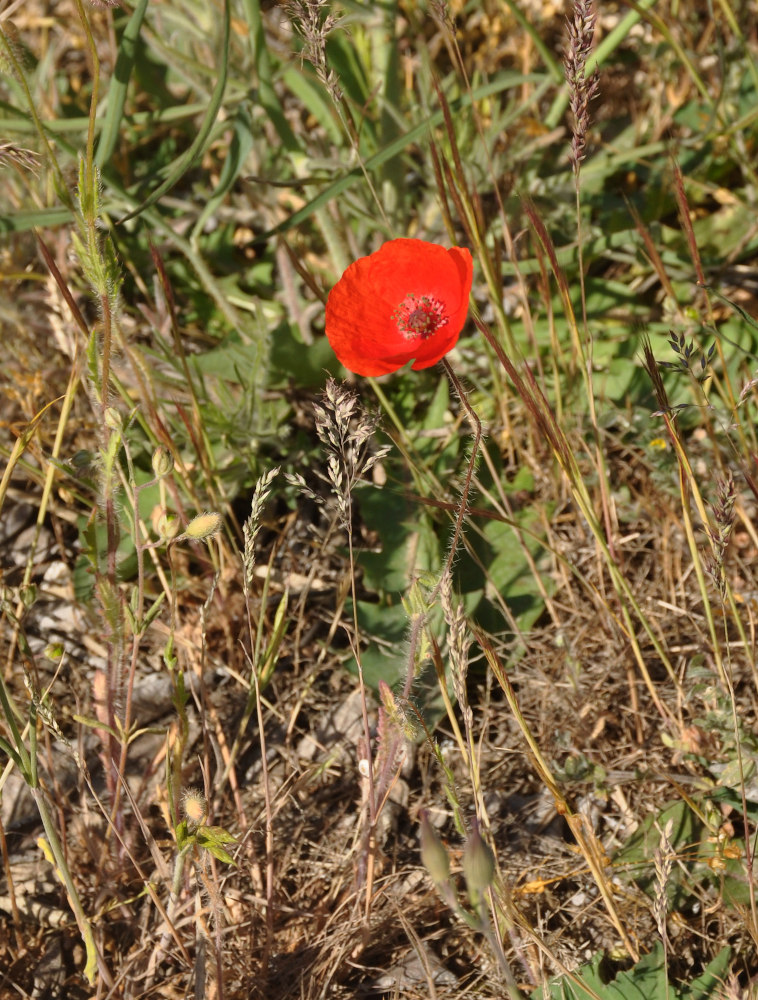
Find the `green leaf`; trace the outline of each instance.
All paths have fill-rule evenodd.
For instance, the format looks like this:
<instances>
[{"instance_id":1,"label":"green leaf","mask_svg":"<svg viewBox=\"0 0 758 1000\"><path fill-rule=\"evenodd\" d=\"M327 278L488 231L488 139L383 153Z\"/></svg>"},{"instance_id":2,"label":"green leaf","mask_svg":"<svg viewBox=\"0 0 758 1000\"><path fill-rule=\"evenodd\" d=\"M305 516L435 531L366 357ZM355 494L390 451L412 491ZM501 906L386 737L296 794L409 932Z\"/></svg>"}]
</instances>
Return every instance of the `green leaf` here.
<instances>
[{"instance_id":1,"label":"green leaf","mask_svg":"<svg viewBox=\"0 0 758 1000\"><path fill-rule=\"evenodd\" d=\"M144 632L158 615L162 607L166 594L162 591L154 601L145 614L140 623L140 631Z\"/></svg>"},{"instance_id":2,"label":"green leaf","mask_svg":"<svg viewBox=\"0 0 758 1000\"><path fill-rule=\"evenodd\" d=\"M136 45L149 0L139 0L122 35L113 76L110 83L106 104L106 116L103 122L94 162L98 168L103 169L110 159L116 144L122 119L128 86L134 65Z\"/></svg>"},{"instance_id":3,"label":"green leaf","mask_svg":"<svg viewBox=\"0 0 758 1000\"><path fill-rule=\"evenodd\" d=\"M233 865L234 861L230 854L216 843L210 843L205 845L207 850L218 860L229 865Z\"/></svg>"},{"instance_id":4,"label":"green leaf","mask_svg":"<svg viewBox=\"0 0 758 1000\"><path fill-rule=\"evenodd\" d=\"M332 143L338 145L342 142L343 133L335 112L333 100L325 92L318 82L300 66L293 66L285 70L283 77L283 81L292 93L313 116L328 136Z\"/></svg>"},{"instance_id":5,"label":"green leaf","mask_svg":"<svg viewBox=\"0 0 758 1000\"><path fill-rule=\"evenodd\" d=\"M504 600L522 632L531 628L544 609L544 601L525 551L515 535L513 526L494 520L486 523L478 534L470 531L468 537L475 557L462 553L457 565L457 584L464 598L466 608L482 628L495 631L503 629L502 610L498 607L499 599ZM515 515L527 551L537 563L542 554L542 544L537 533L541 534L541 523L538 512L526 507ZM542 583L549 591L551 582L546 578Z\"/></svg>"},{"instance_id":6,"label":"green leaf","mask_svg":"<svg viewBox=\"0 0 758 1000\"><path fill-rule=\"evenodd\" d=\"M734 789L739 789L743 783L747 783L752 779L755 774L756 768L756 762L754 758L745 755L741 762L736 756L724 766L719 775L719 784L727 788Z\"/></svg>"},{"instance_id":7,"label":"green leaf","mask_svg":"<svg viewBox=\"0 0 758 1000\"><path fill-rule=\"evenodd\" d=\"M223 827L214 825L215 826L203 826L199 829L198 834L199 842L204 843L206 839L214 841L218 843L237 843L237 838Z\"/></svg>"},{"instance_id":8,"label":"green leaf","mask_svg":"<svg viewBox=\"0 0 758 1000\"><path fill-rule=\"evenodd\" d=\"M402 604L390 605L386 603L375 604L358 602L358 618L361 637L368 642L360 656L365 683L376 691L381 681L396 691L405 683L409 667L410 645L408 639L410 624L408 614ZM433 729L445 712L444 704L433 664L428 660L413 680L412 701L429 729ZM433 608L426 626L441 640L443 629L441 609ZM357 676L358 670L356 659L352 656L343 663L348 671ZM417 722L412 709L407 713L412 724ZM346 614L350 614L349 601ZM424 645L420 638L419 649Z\"/></svg>"},{"instance_id":9,"label":"green leaf","mask_svg":"<svg viewBox=\"0 0 758 1000\"><path fill-rule=\"evenodd\" d=\"M390 488L378 489L365 488L358 495L358 506L364 524L377 535L378 543L376 550L360 552L357 563L363 568L363 584L377 593L401 594L406 591L412 577L424 571L436 569L439 558L439 544L428 513L419 510L418 504Z\"/></svg>"},{"instance_id":10,"label":"green leaf","mask_svg":"<svg viewBox=\"0 0 758 1000\"><path fill-rule=\"evenodd\" d=\"M180 851L186 846L190 839L190 837L187 820L183 818L178 824L176 830L176 835L177 845Z\"/></svg>"},{"instance_id":11,"label":"green leaf","mask_svg":"<svg viewBox=\"0 0 758 1000\"><path fill-rule=\"evenodd\" d=\"M0 750L4 751L18 768L23 771L22 762L21 758L14 748L11 746L5 738L0 736Z\"/></svg>"},{"instance_id":12,"label":"green leaf","mask_svg":"<svg viewBox=\"0 0 758 1000\"><path fill-rule=\"evenodd\" d=\"M230 0L224 0L224 10L223 33L218 77L205 115L198 129L197 135L187 150L178 160L168 176L141 204L119 220L119 225L139 215L156 202L168 191L175 186L203 153L206 141L215 123L221 104L226 84L228 65L231 13L230 12Z\"/></svg>"},{"instance_id":13,"label":"green leaf","mask_svg":"<svg viewBox=\"0 0 758 1000\"><path fill-rule=\"evenodd\" d=\"M595 956L589 964L578 970L574 975L576 982L565 976L551 982L547 994L540 988L531 994L532 1000L585 1000L593 996L603 1000L709 1000L720 996L724 979L729 967L730 950L727 946L721 950L708 966L704 973L690 984L679 984L675 987L668 981L665 968L663 946L659 941L654 949L629 970L614 972L613 963L602 953Z\"/></svg>"},{"instance_id":14,"label":"green leaf","mask_svg":"<svg viewBox=\"0 0 758 1000\"><path fill-rule=\"evenodd\" d=\"M224 828L219 826L202 826L197 830L196 839L198 846L209 851L217 859L227 864L234 865L234 860L224 848L224 844L237 842L235 837Z\"/></svg>"},{"instance_id":15,"label":"green leaf","mask_svg":"<svg viewBox=\"0 0 758 1000\"><path fill-rule=\"evenodd\" d=\"M682 863L674 866L666 887L669 906L673 909L680 909L692 892L684 883L686 871L691 870L703 833L703 824L684 801L680 800L666 807L658 814L649 815L623 847L614 855L614 867L620 877L632 878L647 894L653 894L655 887L655 876L653 864L654 851L659 847L661 837L659 830L671 820L673 824L669 839L674 849L680 854Z\"/></svg>"},{"instance_id":16,"label":"green leaf","mask_svg":"<svg viewBox=\"0 0 758 1000\"><path fill-rule=\"evenodd\" d=\"M369 645L362 651L361 658L364 679L367 685L377 690L380 680L392 687L405 678L407 669L407 645L408 617L401 603L392 606L385 603L375 604L367 602L358 602L358 622L361 636L370 640ZM350 672L357 675L357 664L352 656L345 665Z\"/></svg>"},{"instance_id":17,"label":"green leaf","mask_svg":"<svg viewBox=\"0 0 758 1000\"><path fill-rule=\"evenodd\" d=\"M565 976L550 983L548 993L541 988L530 995L535 1000L585 1000L589 997L597 997L601 1000L672 1000L668 987L663 960L663 949L660 942L651 953L645 956L630 971L614 974L613 966L603 953L596 955L589 964L579 969L575 975L578 983Z\"/></svg>"},{"instance_id":18,"label":"green leaf","mask_svg":"<svg viewBox=\"0 0 758 1000\"><path fill-rule=\"evenodd\" d=\"M712 997L717 998L721 997L724 981L728 975L731 952L730 947L724 946L709 964L703 974L691 983L688 989L681 991L682 1000L707 1000Z\"/></svg>"},{"instance_id":19,"label":"green leaf","mask_svg":"<svg viewBox=\"0 0 758 1000\"><path fill-rule=\"evenodd\" d=\"M385 146L366 160L363 168L355 168L329 185L302 208L293 213L290 217L258 237L262 243L281 233L298 228L320 208L335 200L353 185L363 180L366 172L372 172L397 155L427 137L430 130L439 126L444 120L443 111L436 111L425 120ZM526 113L531 105L538 103L549 88L551 82L541 74L502 73L495 81L479 87L450 103L450 109L453 114L463 112L476 102L510 89L514 89L530 83L536 84L528 100L520 102L516 117ZM539 271L540 261L534 261L532 271Z\"/></svg>"},{"instance_id":20,"label":"green leaf","mask_svg":"<svg viewBox=\"0 0 758 1000\"><path fill-rule=\"evenodd\" d=\"M326 371L338 372L341 368L326 337L320 336L310 344L305 344L297 327L285 321L275 328L270 336L270 369L271 385L276 386L285 385L291 381L301 388L323 387Z\"/></svg>"},{"instance_id":21,"label":"green leaf","mask_svg":"<svg viewBox=\"0 0 758 1000\"><path fill-rule=\"evenodd\" d=\"M194 242L203 231L207 221L218 209L242 172L247 158L253 146L252 123L249 115L245 109L239 109L230 122L225 124L225 128L231 125L232 136L216 187L200 213L192 231L191 238Z\"/></svg>"}]
</instances>

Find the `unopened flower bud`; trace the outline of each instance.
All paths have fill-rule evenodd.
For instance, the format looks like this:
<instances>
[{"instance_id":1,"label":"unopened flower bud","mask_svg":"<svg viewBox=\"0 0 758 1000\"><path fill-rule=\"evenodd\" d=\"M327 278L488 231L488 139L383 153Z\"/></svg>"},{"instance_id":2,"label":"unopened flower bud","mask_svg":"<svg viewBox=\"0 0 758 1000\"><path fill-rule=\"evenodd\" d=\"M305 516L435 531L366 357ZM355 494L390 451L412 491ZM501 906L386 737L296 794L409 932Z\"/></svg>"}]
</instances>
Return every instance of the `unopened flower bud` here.
<instances>
[{"instance_id":1,"label":"unopened flower bud","mask_svg":"<svg viewBox=\"0 0 758 1000\"><path fill-rule=\"evenodd\" d=\"M448 853L429 819L427 812L423 810L421 814L420 836L421 848L421 861L435 884L442 885L448 881L450 870L450 862Z\"/></svg>"},{"instance_id":2,"label":"unopened flower bud","mask_svg":"<svg viewBox=\"0 0 758 1000\"><path fill-rule=\"evenodd\" d=\"M180 529L180 523L176 515L169 513L159 505L155 505L151 514L151 521L154 532L162 541L168 541L176 537Z\"/></svg>"},{"instance_id":3,"label":"unopened flower bud","mask_svg":"<svg viewBox=\"0 0 758 1000\"><path fill-rule=\"evenodd\" d=\"M208 806L206 798L198 789L192 788L184 789L182 796L182 807L183 813L189 825L193 827L197 827L201 826L207 817L208 811Z\"/></svg>"},{"instance_id":4,"label":"unopened flower bud","mask_svg":"<svg viewBox=\"0 0 758 1000\"><path fill-rule=\"evenodd\" d=\"M475 893L482 892L491 885L495 872L495 860L494 853L482 838L479 832L478 823L474 821L472 831L467 840L462 859L462 865L467 886L470 892Z\"/></svg>"},{"instance_id":5,"label":"unopened flower bud","mask_svg":"<svg viewBox=\"0 0 758 1000\"><path fill-rule=\"evenodd\" d=\"M222 517L216 512L206 512L195 517L187 526L185 530L185 535L190 538L197 540L207 539L213 536L221 529L222 523Z\"/></svg>"},{"instance_id":6,"label":"unopened flower bud","mask_svg":"<svg viewBox=\"0 0 758 1000\"><path fill-rule=\"evenodd\" d=\"M45 648L43 654L45 658L53 662L60 660L63 656L64 650L63 644L59 642L54 642L48 644Z\"/></svg>"},{"instance_id":7,"label":"unopened flower bud","mask_svg":"<svg viewBox=\"0 0 758 1000\"><path fill-rule=\"evenodd\" d=\"M152 467L154 475L158 479L165 477L172 471L174 464L173 458L166 448L160 446L154 450L152 457Z\"/></svg>"}]
</instances>

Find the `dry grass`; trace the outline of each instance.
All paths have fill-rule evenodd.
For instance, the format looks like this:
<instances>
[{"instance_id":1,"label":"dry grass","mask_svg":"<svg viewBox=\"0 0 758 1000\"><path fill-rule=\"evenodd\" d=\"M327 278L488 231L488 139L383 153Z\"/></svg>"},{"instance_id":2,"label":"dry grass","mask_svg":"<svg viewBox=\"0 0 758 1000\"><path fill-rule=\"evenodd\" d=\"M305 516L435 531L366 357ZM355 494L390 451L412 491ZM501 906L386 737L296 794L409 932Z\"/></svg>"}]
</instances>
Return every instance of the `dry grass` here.
<instances>
[{"instance_id":1,"label":"dry grass","mask_svg":"<svg viewBox=\"0 0 758 1000\"><path fill-rule=\"evenodd\" d=\"M752 192L751 123L716 117L711 185L706 200L674 170L665 205L646 201L628 231L640 235L640 257L616 244L591 257L602 223L620 211L615 166L602 173L608 205L592 202L598 159L628 122L650 146L618 182L628 197L664 169L674 112L719 84L697 10L653 12L634 29L642 51L656 38L662 61L640 87L633 44L610 66L596 96L590 69L592 9L580 3L567 45L571 93L553 122L558 80L534 113L502 124L487 94L463 111L454 101L503 67L560 69L563 21L551 7L533 28L494 5L398 8L399 63L383 27L364 35L363 10L348 10L348 27L371 51L374 78L364 97L331 4L309 3L264 12L255 65L256 104L243 101L256 21L232 21L224 121L256 121L244 169L190 238L233 153L229 132L212 134L201 155L135 229L105 226L139 205L161 168L171 172L202 115L174 126L168 97L209 104L216 56L202 11L186 42L168 4L143 29L150 46L126 105L131 116L121 128L98 207L86 130L95 49L109 81L124 23L106 8L85 9L96 47L88 46L76 5L58 7L52 21L32 2L5 19L8 106L24 108L23 79L43 120L81 119L73 147L56 137L53 159L33 128L1 148L12 218L0 261L4 285L0 499L4 752L11 762L1 778L0 997L439 998L519 996L603 952L607 982L663 940L669 979L685 991L727 944L730 974L707 997L755 997L757 915L747 868L755 827L755 452L750 393L736 406L755 355L731 364L728 339L712 334L735 312L689 280L729 263L721 291L754 313L749 283L731 268L755 268L750 231L703 265L698 250L730 189ZM447 239L477 251L477 324L456 354L451 396L430 378L405 391L391 379L352 394L322 377L320 299L342 264L392 228ZM618 398L597 391L608 333L622 352L639 319L627 304L593 313L596 286L616 283L649 308L644 322L676 328L670 360L686 380L663 384L655 350ZM397 512L388 504L378 521L361 479L403 501L411 531L386 571L407 573L407 592L369 585ZM395 136L391 110L420 91L436 119L431 136L418 134L406 151L369 170L372 156ZM425 809L451 861L451 886L438 890L420 863L418 829ZM455 587L476 569L501 626L487 628L459 610ZM479 823L498 872L480 893L468 893L462 871ZM295 55L291 18L300 19L316 71L304 89L266 61ZM351 168L368 180L337 193L277 240L266 233ZM369 635L358 620L361 602L391 612L408 598L405 638ZM494 566L515 551L535 583L541 614L521 618L520 592ZM396 684L376 690L347 667L383 644ZM689 337L714 335L707 408ZM729 38L740 58L756 60L755 27L746 20ZM684 831L665 827L663 806L674 802L703 822ZM75 203L76 155L81 153L80 216L58 224L44 213ZM476 467L468 464L469 404L486 432ZM65 892L48 855L56 835L77 895ZM565 279L572 224L588 265ZM291 322L299 330L290 361L271 361ZM420 722L427 685L437 697L434 731ZM601 43L627 11L600 11ZM650 843L631 856L629 842L652 816ZM457 492L474 472L464 531ZM561 171L546 171L541 148L561 150ZM526 77L512 103L528 105L537 83ZM91 928L92 984L86 983L85 929ZM515 529L498 550L492 524ZM418 206L404 202L406 182L418 185ZM684 237L663 240L679 214ZM37 210L35 240L22 212Z\"/></svg>"}]
</instances>

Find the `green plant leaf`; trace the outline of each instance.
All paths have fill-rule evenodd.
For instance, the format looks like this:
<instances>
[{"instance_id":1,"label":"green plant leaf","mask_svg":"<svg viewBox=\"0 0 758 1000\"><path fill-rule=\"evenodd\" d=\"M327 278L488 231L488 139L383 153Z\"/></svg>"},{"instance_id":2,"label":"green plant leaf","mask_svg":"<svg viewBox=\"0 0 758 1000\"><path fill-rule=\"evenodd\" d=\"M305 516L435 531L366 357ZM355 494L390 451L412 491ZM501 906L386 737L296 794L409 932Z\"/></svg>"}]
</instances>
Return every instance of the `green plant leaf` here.
<instances>
[{"instance_id":1,"label":"green plant leaf","mask_svg":"<svg viewBox=\"0 0 758 1000\"><path fill-rule=\"evenodd\" d=\"M680 988L680 995L683 1000L709 1000L712 996L715 1000L722 996L724 981L729 971L731 949L725 945L709 964L703 974L692 982L687 989Z\"/></svg>"},{"instance_id":2,"label":"green plant leaf","mask_svg":"<svg viewBox=\"0 0 758 1000\"><path fill-rule=\"evenodd\" d=\"M685 801L679 800L666 807L658 814L649 815L623 847L614 856L615 869L621 878L630 878L646 892L652 895L655 887L655 876L653 862L654 852L659 846L661 837L659 830L671 820L673 825L668 839L680 856L681 864L674 866L666 887L669 908L680 909L692 893L689 886L685 884L685 873L691 869L703 835L703 824Z\"/></svg>"},{"instance_id":3,"label":"green plant leaf","mask_svg":"<svg viewBox=\"0 0 758 1000\"><path fill-rule=\"evenodd\" d=\"M376 690L381 680L392 688L405 678L407 666L406 656L407 644L408 617L402 604L390 605L358 601L358 622L362 637L370 639L369 644L362 652L361 659L364 679L367 685ZM357 663L352 657L344 664L350 672L357 675Z\"/></svg>"},{"instance_id":4,"label":"green plant leaf","mask_svg":"<svg viewBox=\"0 0 758 1000\"><path fill-rule=\"evenodd\" d=\"M221 105L227 79L231 15L230 8L230 0L224 0L224 15L218 77L205 114L191 145L176 163L169 174L139 206L129 212L118 221L122 224L139 215L158 201L165 193L173 188L192 166L204 150L206 141L212 130Z\"/></svg>"},{"instance_id":5,"label":"green plant leaf","mask_svg":"<svg viewBox=\"0 0 758 1000\"><path fill-rule=\"evenodd\" d=\"M226 864L233 865L234 861L230 854L226 851L223 844L236 843L236 838L221 826L202 826L197 830L196 839L198 846L207 850L215 857Z\"/></svg>"},{"instance_id":6,"label":"green plant leaf","mask_svg":"<svg viewBox=\"0 0 758 1000\"><path fill-rule=\"evenodd\" d=\"M305 344L297 328L288 322L282 322L270 334L270 377L273 385L285 385L291 381L302 388L323 387L326 370L337 372L341 368L326 337L320 336L310 344Z\"/></svg>"},{"instance_id":7,"label":"green plant leaf","mask_svg":"<svg viewBox=\"0 0 758 1000\"><path fill-rule=\"evenodd\" d=\"M709 965L702 975L689 984L670 985L666 976L663 947L660 941L649 954L645 955L630 969L614 973L613 964L601 953L595 956L590 963L577 971L574 976L578 982L565 976L550 983L547 993L541 988L531 994L532 1000L585 1000L593 996L603 1000L708 1000L719 996L728 967L731 952L728 947L722 949Z\"/></svg>"},{"instance_id":8,"label":"green plant leaf","mask_svg":"<svg viewBox=\"0 0 758 1000\"><path fill-rule=\"evenodd\" d=\"M419 510L416 502L403 496L395 490L386 487L382 489L364 488L358 494L358 506L366 527L377 534L378 546L375 550L360 552L357 563L362 567L364 585L379 594L404 594L412 578L425 571L435 569L439 562L439 543L430 518L425 512Z\"/></svg>"},{"instance_id":9,"label":"green plant leaf","mask_svg":"<svg viewBox=\"0 0 758 1000\"><path fill-rule=\"evenodd\" d=\"M355 168L330 184L304 206L292 214L289 218L270 229L259 237L262 243L276 235L299 227L319 209L330 202L338 199L340 195L364 178L364 171L371 172L427 136L430 129L438 126L445 120L442 111L436 111L426 120L408 130L405 134L390 142L365 161L364 169ZM518 114L524 114L529 107L539 101L551 83L543 74L528 74L502 73L494 81L473 90L472 94L466 94L451 103L451 111L459 113L470 107L473 102L530 83L536 85L528 100L519 105ZM538 271L540 262L534 261L533 271Z\"/></svg>"},{"instance_id":10,"label":"green plant leaf","mask_svg":"<svg viewBox=\"0 0 758 1000\"><path fill-rule=\"evenodd\" d=\"M110 83L106 104L107 111L102 126L94 162L101 170L108 163L117 143L122 119L128 86L134 65L136 44L141 28L149 0L139 0L122 35L113 76Z\"/></svg>"}]
</instances>

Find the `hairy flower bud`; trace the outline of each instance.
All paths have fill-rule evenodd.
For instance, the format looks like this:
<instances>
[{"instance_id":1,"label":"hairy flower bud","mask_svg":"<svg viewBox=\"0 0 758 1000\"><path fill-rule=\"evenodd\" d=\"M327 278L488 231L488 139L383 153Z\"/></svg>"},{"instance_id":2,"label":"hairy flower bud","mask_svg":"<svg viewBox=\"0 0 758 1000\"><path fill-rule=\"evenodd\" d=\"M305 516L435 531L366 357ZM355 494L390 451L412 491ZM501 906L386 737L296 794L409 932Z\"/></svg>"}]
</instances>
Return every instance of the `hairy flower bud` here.
<instances>
[{"instance_id":1,"label":"hairy flower bud","mask_svg":"<svg viewBox=\"0 0 758 1000\"><path fill-rule=\"evenodd\" d=\"M198 789L192 788L186 788L182 794L182 810L187 821L192 827L197 827L203 824L207 817L208 813L208 804L206 798Z\"/></svg>"},{"instance_id":2,"label":"hairy flower bud","mask_svg":"<svg viewBox=\"0 0 758 1000\"><path fill-rule=\"evenodd\" d=\"M173 458L164 446L160 446L154 450L152 457L152 467L155 478L160 479L167 475L172 471L174 464Z\"/></svg>"},{"instance_id":3,"label":"hairy flower bud","mask_svg":"<svg viewBox=\"0 0 758 1000\"><path fill-rule=\"evenodd\" d=\"M197 540L207 539L213 536L221 529L222 523L222 517L216 512L205 512L192 519L185 529L185 535L190 538Z\"/></svg>"},{"instance_id":4,"label":"hairy flower bud","mask_svg":"<svg viewBox=\"0 0 758 1000\"><path fill-rule=\"evenodd\" d=\"M450 863L448 854L429 818L425 809L421 814L420 837L422 862L433 881L437 885L441 885L449 881Z\"/></svg>"},{"instance_id":5,"label":"hairy flower bud","mask_svg":"<svg viewBox=\"0 0 758 1000\"><path fill-rule=\"evenodd\" d=\"M495 859L493 851L485 842L479 833L478 822L474 821L473 827L466 844L463 855L462 864L467 886L470 892L482 892L491 885L495 872Z\"/></svg>"}]
</instances>

